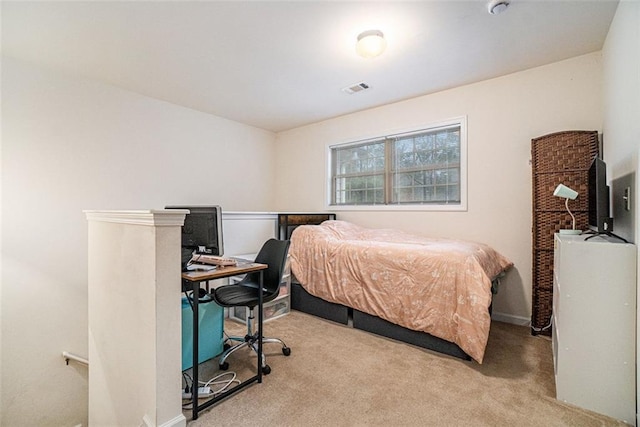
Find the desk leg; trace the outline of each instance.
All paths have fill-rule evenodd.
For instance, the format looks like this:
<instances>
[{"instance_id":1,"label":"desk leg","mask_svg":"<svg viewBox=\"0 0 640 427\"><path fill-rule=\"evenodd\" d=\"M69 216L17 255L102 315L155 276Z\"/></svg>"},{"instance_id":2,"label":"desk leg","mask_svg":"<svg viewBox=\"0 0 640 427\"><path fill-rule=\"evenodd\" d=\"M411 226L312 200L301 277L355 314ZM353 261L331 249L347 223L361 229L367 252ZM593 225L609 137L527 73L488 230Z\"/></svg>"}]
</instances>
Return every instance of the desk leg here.
<instances>
[{"instance_id":1,"label":"desk leg","mask_svg":"<svg viewBox=\"0 0 640 427\"><path fill-rule=\"evenodd\" d=\"M199 371L198 363L199 347L199 294L200 282L195 281L192 283L193 319L192 327L193 335L192 339L193 344L192 348L193 352L192 367L192 391L191 389L192 397L192 419L195 420L198 418L198 399Z\"/></svg>"},{"instance_id":2,"label":"desk leg","mask_svg":"<svg viewBox=\"0 0 640 427\"><path fill-rule=\"evenodd\" d=\"M259 281L260 287L258 295L258 344L257 371L256 375L246 380L234 387L204 402L199 406L198 401L199 369L198 361L199 343L199 315L198 311L199 307L199 294L200 282L196 281L192 282L192 290L193 294L197 298L192 298L193 306L193 339L192 398L193 411L192 420L198 419L198 412L205 409L239 391L256 381L262 383L263 335L263 297L264 273L261 269L259 272ZM234 275L233 273L226 276L220 276L220 278ZM207 279L207 288L210 285Z\"/></svg>"},{"instance_id":3,"label":"desk leg","mask_svg":"<svg viewBox=\"0 0 640 427\"><path fill-rule=\"evenodd\" d=\"M259 289L258 304L259 309L258 310L258 353L257 357L258 361L257 382L260 383L262 382L262 369L263 347L263 275L264 277L263 270L260 270L259 278L260 277L259 283L260 287Z\"/></svg>"}]
</instances>

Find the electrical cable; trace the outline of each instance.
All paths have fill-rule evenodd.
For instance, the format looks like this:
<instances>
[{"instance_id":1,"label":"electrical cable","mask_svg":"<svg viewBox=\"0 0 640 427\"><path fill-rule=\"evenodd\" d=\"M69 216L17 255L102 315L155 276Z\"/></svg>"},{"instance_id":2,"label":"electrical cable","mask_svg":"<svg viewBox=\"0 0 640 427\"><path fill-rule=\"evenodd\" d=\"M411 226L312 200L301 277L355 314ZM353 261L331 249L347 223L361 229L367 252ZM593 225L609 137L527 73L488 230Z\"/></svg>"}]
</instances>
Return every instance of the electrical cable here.
<instances>
[{"instance_id":1,"label":"electrical cable","mask_svg":"<svg viewBox=\"0 0 640 427\"><path fill-rule=\"evenodd\" d=\"M241 384L241 381L237 379L237 374L232 371L219 374L207 381L199 381L198 385L202 385L202 387L209 387L212 385L222 385L218 390L212 390L207 396L198 396L198 398L212 398L226 391L233 383ZM194 386L191 376L183 372L183 378L186 384L185 389L185 393L189 393L189 388L193 394L193 392L198 392L199 387ZM192 402L190 397L188 403L183 403L182 408L187 409L191 408ZM231 374L231 378L226 380L219 380L222 378ZM191 387L189 387L189 382L191 382ZM185 397L183 400L187 400Z\"/></svg>"},{"instance_id":2,"label":"electrical cable","mask_svg":"<svg viewBox=\"0 0 640 427\"><path fill-rule=\"evenodd\" d=\"M187 266L189 266L196 262L200 259L201 255L202 254L199 254L194 251L194 253L192 253L192 258L187 262ZM197 258L196 256L197 254Z\"/></svg>"},{"instance_id":3,"label":"electrical cable","mask_svg":"<svg viewBox=\"0 0 640 427\"><path fill-rule=\"evenodd\" d=\"M192 391L193 387L193 383L192 379L190 375L183 371L182 373L184 384L185 382L184 394L190 394ZM186 409L186 407L184 403L183 403L182 407ZM191 381L191 387L189 384Z\"/></svg>"},{"instance_id":4,"label":"electrical cable","mask_svg":"<svg viewBox=\"0 0 640 427\"><path fill-rule=\"evenodd\" d=\"M530 327L533 331L537 332L541 332L549 329L550 328L551 328L553 321L553 316L552 314L549 320L549 323L541 328L534 327L532 323L530 326Z\"/></svg>"},{"instance_id":5,"label":"electrical cable","mask_svg":"<svg viewBox=\"0 0 640 427\"><path fill-rule=\"evenodd\" d=\"M210 385L225 384L221 388L215 391L212 391L212 395L214 396L223 392L233 383L241 384L241 381L235 378L237 377L236 372L231 371L225 372L220 374L206 382L200 381L198 382L205 387L209 387ZM223 380L217 381L226 375L232 375L231 379L222 381Z\"/></svg>"}]
</instances>

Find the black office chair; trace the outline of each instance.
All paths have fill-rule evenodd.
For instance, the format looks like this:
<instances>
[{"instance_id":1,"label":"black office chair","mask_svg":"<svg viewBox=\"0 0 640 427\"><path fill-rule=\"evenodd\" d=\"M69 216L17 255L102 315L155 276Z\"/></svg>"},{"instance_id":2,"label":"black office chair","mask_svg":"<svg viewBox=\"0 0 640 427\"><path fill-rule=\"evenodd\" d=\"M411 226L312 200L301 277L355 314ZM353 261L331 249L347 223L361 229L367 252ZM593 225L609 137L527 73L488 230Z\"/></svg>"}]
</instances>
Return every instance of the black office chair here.
<instances>
[{"instance_id":1,"label":"black office chair","mask_svg":"<svg viewBox=\"0 0 640 427\"><path fill-rule=\"evenodd\" d=\"M229 340L242 342L232 347L225 345L226 349L219 358L219 367L223 370L228 369L227 357L240 349L248 346L258 353L258 333L253 331L252 322L254 315L253 311L258 302L258 296L260 272L248 273L239 283L222 286L212 291L212 295L216 303L224 307L236 307L240 306L249 308L249 314L247 318L247 335L243 337L229 337ZM278 296L284 271L290 242L286 240L269 239L262 247L256 257L255 262L269 265L267 269L263 271L263 304L273 300ZM290 356L291 350L282 340L275 338L263 338L262 343L281 343L284 356ZM261 364L263 374L270 374L271 368L266 363L266 358L263 351Z\"/></svg>"}]
</instances>

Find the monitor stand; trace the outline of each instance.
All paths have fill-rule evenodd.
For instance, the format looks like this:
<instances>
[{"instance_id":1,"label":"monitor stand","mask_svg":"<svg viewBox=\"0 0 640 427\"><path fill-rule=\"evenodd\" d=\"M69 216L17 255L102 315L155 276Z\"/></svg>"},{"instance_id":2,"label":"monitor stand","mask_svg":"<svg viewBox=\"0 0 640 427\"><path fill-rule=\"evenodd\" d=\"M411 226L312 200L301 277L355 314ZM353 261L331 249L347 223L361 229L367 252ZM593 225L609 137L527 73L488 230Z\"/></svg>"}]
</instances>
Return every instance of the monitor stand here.
<instances>
[{"instance_id":1,"label":"monitor stand","mask_svg":"<svg viewBox=\"0 0 640 427\"><path fill-rule=\"evenodd\" d=\"M626 243L630 243L627 240L622 237L617 235L612 232L599 232L593 231L589 230L591 231L586 231L581 234L589 234L590 236L584 239L586 241L594 237L602 235L606 235L610 237L619 239Z\"/></svg>"}]
</instances>

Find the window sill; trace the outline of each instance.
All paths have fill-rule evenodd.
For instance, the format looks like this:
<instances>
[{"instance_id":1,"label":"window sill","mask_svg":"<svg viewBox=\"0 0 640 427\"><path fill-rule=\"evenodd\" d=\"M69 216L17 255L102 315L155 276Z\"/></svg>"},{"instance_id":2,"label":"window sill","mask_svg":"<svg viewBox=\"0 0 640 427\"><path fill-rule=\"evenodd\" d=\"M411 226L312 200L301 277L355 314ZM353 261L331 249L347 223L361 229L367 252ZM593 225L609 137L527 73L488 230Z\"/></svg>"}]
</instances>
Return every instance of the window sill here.
<instances>
[{"instance_id":1,"label":"window sill","mask_svg":"<svg viewBox=\"0 0 640 427\"><path fill-rule=\"evenodd\" d=\"M467 210L466 204L462 203L457 205L427 205L429 204L421 205L352 205L348 206L344 205L326 205L325 208L328 212L342 211L408 211L453 212L466 212Z\"/></svg>"}]
</instances>

